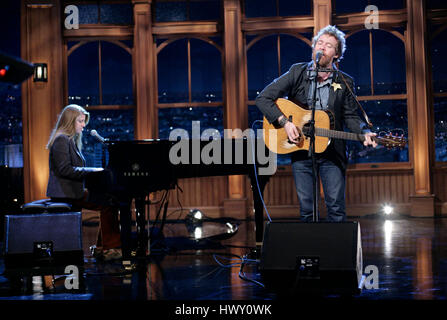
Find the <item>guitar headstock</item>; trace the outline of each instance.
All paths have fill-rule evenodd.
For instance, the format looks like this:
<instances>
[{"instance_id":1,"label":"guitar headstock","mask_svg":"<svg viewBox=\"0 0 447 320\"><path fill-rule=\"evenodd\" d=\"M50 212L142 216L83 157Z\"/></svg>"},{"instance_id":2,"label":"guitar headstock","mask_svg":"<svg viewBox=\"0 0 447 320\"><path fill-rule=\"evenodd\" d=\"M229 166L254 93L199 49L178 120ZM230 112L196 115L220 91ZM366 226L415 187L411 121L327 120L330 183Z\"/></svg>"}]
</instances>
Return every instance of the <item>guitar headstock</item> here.
<instances>
[{"instance_id":1,"label":"guitar headstock","mask_svg":"<svg viewBox=\"0 0 447 320\"><path fill-rule=\"evenodd\" d=\"M376 137L376 142L384 146L389 149L394 148L399 148L403 149L406 146L407 142L406 138L404 136L403 130L401 130L403 134L400 134L396 133L394 135L391 131L387 132L381 131Z\"/></svg>"}]
</instances>

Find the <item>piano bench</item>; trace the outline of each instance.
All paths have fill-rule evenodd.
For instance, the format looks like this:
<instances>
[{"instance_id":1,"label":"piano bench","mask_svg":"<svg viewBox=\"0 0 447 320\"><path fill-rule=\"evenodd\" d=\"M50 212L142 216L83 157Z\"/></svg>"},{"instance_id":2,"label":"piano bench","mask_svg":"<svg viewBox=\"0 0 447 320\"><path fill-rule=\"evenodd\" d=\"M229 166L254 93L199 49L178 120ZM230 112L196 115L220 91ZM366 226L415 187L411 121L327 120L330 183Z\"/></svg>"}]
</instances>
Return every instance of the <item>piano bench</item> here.
<instances>
[{"instance_id":1,"label":"piano bench","mask_svg":"<svg viewBox=\"0 0 447 320\"><path fill-rule=\"evenodd\" d=\"M28 214L51 213L55 213L72 212L72 205L68 203L62 202L55 202L50 199L42 199L38 200L24 204L21 207L23 213Z\"/></svg>"}]
</instances>

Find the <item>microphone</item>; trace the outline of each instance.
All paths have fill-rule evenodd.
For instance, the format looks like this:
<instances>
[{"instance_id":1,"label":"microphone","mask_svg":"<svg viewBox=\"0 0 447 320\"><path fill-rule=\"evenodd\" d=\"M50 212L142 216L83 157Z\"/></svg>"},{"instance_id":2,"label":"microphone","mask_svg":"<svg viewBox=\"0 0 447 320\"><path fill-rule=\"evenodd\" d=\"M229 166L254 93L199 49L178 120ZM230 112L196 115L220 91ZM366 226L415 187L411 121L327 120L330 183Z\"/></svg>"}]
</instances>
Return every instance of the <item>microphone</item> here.
<instances>
[{"instance_id":1,"label":"microphone","mask_svg":"<svg viewBox=\"0 0 447 320\"><path fill-rule=\"evenodd\" d=\"M91 130L90 132L91 136L95 137L99 142L103 143L108 139L103 138L101 135L100 136L96 130Z\"/></svg>"},{"instance_id":2,"label":"microphone","mask_svg":"<svg viewBox=\"0 0 447 320\"><path fill-rule=\"evenodd\" d=\"M323 55L323 52L321 51L317 51L315 57L315 61L316 65L318 65Z\"/></svg>"}]
</instances>

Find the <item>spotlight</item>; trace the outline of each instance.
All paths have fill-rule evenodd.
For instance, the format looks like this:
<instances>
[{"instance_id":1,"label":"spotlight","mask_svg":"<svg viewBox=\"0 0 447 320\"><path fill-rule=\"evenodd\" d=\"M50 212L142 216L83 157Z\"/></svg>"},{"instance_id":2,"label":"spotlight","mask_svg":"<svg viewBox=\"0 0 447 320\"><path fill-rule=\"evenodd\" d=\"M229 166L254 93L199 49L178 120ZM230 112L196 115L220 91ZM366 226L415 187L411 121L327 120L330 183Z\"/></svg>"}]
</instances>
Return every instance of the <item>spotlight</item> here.
<instances>
[{"instance_id":1,"label":"spotlight","mask_svg":"<svg viewBox=\"0 0 447 320\"><path fill-rule=\"evenodd\" d=\"M7 65L1 68L0 69L0 77L5 77L5 74L6 76L8 69L9 71L9 66Z\"/></svg>"},{"instance_id":2,"label":"spotlight","mask_svg":"<svg viewBox=\"0 0 447 320\"><path fill-rule=\"evenodd\" d=\"M202 227L195 227L194 232L194 238L197 240L201 239L203 235L203 232Z\"/></svg>"},{"instance_id":3,"label":"spotlight","mask_svg":"<svg viewBox=\"0 0 447 320\"><path fill-rule=\"evenodd\" d=\"M194 209L190 210L187 216L187 220L191 222L196 225L201 225L203 221L205 218L205 216L201 210L197 209Z\"/></svg>"},{"instance_id":4,"label":"spotlight","mask_svg":"<svg viewBox=\"0 0 447 320\"><path fill-rule=\"evenodd\" d=\"M226 239L234 235L238 230L238 224L236 220L231 218L211 218L205 215L204 212L196 208L189 210L184 221L186 228L189 234L189 238L198 242L202 240L209 239Z\"/></svg>"},{"instance_id":5,"label":"spotlight","mask_svg":"<svg viewBox=\"0 0 447 320\"><path fill-rule=\"evenodd\" d=\"M193 218L195 218L197 220L201 220L203 217L203 215L201 211L200 210L196 210L193 214Z\"/></svg>"},{"instance_id":6,"label":"spotlight","mask_svg":"<svg viewBox=\"0 0 447 320\"><path fill-rule=\"evenodd\" d=\"M386 204L384 205L383 206L382 210L385 215L391 215L393 213L394 209L391 205Z\"/></svg>"}]
</instances>

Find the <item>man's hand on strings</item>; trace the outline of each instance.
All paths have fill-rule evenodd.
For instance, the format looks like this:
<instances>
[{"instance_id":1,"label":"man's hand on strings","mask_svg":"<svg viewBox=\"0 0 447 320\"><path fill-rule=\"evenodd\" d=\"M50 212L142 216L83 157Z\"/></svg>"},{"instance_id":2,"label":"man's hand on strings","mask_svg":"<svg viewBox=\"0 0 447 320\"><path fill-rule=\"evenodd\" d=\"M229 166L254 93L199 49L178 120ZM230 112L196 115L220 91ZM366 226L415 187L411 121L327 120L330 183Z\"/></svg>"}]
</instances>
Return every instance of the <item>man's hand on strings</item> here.
<instances>
[{"instance_id":1,"label":"man's hand on strings","mask_svg":"<svg viewBox=\"0 0 447 320\"><path fill-rule=\"evenodd\" d=\"M373 140L373 137L377 135L375 134L377 133L369 132L364 135L365 137L364 143L363 141L364 146L368 146L377 147L377 143Z\"/></svg>"},{"instance_id":2,"label":"man's hand on strings","mask_svg":"<svg viewBox=\"0 0 447 320\"><path fill-rule=\"evenodd\" d=\"M284 126L284 128L287 134L289 139L292 143L299 144L301 143L301 134L297 128L292 122L288 121Z\"/></svg>"}]
</instances>

